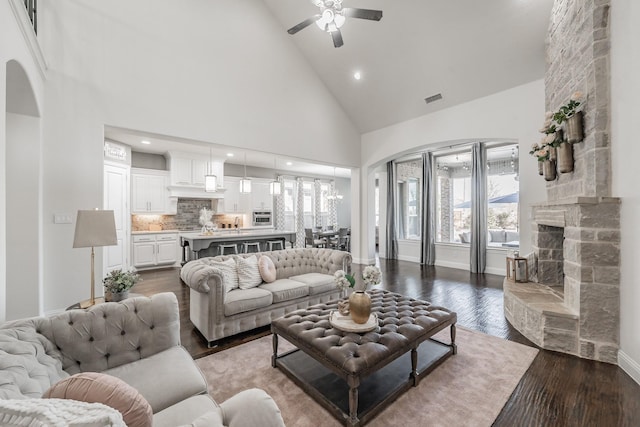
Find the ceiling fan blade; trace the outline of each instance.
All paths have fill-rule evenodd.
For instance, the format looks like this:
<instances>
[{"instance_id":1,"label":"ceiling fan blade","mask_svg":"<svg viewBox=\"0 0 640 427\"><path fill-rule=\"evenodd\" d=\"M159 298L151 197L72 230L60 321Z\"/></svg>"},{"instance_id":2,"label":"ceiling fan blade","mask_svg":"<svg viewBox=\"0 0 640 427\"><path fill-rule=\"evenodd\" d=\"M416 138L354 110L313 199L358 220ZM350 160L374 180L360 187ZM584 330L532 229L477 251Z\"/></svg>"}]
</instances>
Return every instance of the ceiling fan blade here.
<instances>
[{"instance_id":1,"label":"ceiling fan blade","mask_svg":"<svg viewBox=\"0 0 640 427\"><path fill-rule=\"evenodd\" d=\"M292 35L307 27L315 22L322 17L318 14L301 22L288 30L287 31L288 33Z\"/></svg>"},{"instance_id":2,"label":"ceiling fan blade","mask_svg":"<svg viewBox=\"0 0 640 427\"><path fill-rule=\"evenodd\" d=\"M333 31L331 33L335 49L340 47L343 46L343 41L341 33L339 29L337 29Z\"/></svg>"},{"instance_id":3,"label":"ceiling fan blade","mask_svg":"<svg viewBox=\"0 0 640 427\"><path fill-rule=\"evenodd\" d=\"M364 9L356 8L343 8L344 15L347 17L350 17L371 20L380 21L383 15L383 12L379 10Z\"/></svg>"}]
</instances>

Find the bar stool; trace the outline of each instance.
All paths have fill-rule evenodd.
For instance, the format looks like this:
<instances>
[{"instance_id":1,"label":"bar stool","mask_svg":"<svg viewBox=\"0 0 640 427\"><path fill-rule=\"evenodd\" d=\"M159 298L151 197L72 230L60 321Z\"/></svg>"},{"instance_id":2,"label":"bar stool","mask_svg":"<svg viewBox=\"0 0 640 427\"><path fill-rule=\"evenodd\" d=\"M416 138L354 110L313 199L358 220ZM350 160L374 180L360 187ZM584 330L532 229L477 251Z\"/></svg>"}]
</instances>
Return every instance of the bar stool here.
<instances>
[{"instance_id":1,"label":"bar stool","mask_svg":"<svg viewBox=\"0 0 640 427\"><path fill-rule=\"evenodd\" d=\"M278 249L283 250L284 248L284 244L282 240L269 240L271 241L267 241L267 243L269 246L269 251L273 251L274 249ZM280 246L278 247L275 246Z\"/></svg>"},{"instance_id":2,"label":"bar stool","mask_svg":"<svg viewBox=\"0 0 640 427\"><path fill-rule=\"evenodd\" d=\"M226 254L225 249L229 249L233 251L230 253L236 254L238 253L238 249L236 244L222 244L218 245L218 255L224 255Z\"/></svg>"},{"instance_id":3,"label":"bar stool","mask_svg":"<svg viewBox=\"0 0 640 427\"><path fill-rule=\"evenodd\" d=\"M256 252L260 252L260 243L258 242L243 242L243 253L249 253L249 248L252 247L256 249L255 253Z\"/></svg>"}]
</instances>

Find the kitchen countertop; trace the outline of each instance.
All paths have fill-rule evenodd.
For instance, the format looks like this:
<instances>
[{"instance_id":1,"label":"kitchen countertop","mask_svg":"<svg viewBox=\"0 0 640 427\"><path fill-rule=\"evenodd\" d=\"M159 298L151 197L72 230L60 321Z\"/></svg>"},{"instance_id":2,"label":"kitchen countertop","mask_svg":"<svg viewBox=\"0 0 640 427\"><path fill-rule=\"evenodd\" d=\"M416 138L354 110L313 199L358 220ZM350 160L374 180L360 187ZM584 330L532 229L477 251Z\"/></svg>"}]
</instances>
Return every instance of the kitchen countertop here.
<instances>
[{"instance_id":1,"label":"kitchen countertop","mask_svg":"<svg viewBox=\"0 0 640 427\"><path fill-rule=\"evenodd\" d=\"M265 230L248 229L228 230L217 230L210 235L206 235L200 232L180 232L179 235L184 242L187 242L192 251L196 252L209 247L212 243L230 241L241 241L247 239L259 240L278 239L286 239L293 243L295 241L296 231L290 231L274 230L273 228Z\"/></svg>"},{"instance_id":2,"label":"kitchen countertop","mask_svg":"<svg viewBox=\"0 0 640 427\"><path fill-rule=\"evenodd\" d=\"M132 235L149 234L162 234L175 233L179 233L182 231L175 229L174 230L170 230L150 231L132 231L131 233Z\"/></svg>"},{"instance_id":3,"label":"kitchen countertop","mask_svg":"<svg viewBox=\"0 0 640 427\"><path fill-rule=\"evenodd\" d=\"M166 230L154 231L147 230L133 231L132 230L131 235L150 234L181 233L186 233L191 234L195 233L200 234L201 230L199 229L185 230L171 229ZM239 228L240 232L255 231L261 232L265 232L274 231L274 226L251 226ZM222 234L219 233L224 233L237 234L236 229L226 229L218 228L213 234L217 236Z\"/></svg>"}]
</instances>

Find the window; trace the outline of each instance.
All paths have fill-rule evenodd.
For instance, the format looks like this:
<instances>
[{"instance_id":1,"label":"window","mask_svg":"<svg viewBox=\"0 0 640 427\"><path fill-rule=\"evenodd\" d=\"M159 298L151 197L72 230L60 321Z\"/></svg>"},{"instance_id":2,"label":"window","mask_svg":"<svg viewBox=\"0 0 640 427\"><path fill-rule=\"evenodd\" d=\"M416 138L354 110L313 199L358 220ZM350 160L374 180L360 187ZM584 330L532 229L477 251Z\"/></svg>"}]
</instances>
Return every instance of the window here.
<instances>
[{"instance_id":1,"label":"window","mask_svg":"<svg viewBox=\"0 0 640 427\"><path fill-rule=\"evenodd\" d=\"M421 240L421 202L422 160L412 160L414 161L401 162L397 163L398 191L399 210L400 234L399 238L404 239L417 240Z\"/></svg>"},{"instance_id":2,"label":"window","mask_svg":"<svg viewBox=\"0 0 640 427\"><path fill-rule=\"evenodd\" d=\"M519 189L518 174L519 168L518 147L514 144L504 146L487 148L487 213L488 247L500 247L517 248L519 244L518 215L519 202Z\"/></svg>"},{"instance_id":3,"label":"window","mask_svg":"<svg viewBox=\"0 0 640 427\"><path fill-rule=\"evenodd\" d=\"M471 151L463 151L458 153L435 156L434 161L436 169L436 242L447 243L470 243L471 211Z\"/></svg>"}]
</instances>

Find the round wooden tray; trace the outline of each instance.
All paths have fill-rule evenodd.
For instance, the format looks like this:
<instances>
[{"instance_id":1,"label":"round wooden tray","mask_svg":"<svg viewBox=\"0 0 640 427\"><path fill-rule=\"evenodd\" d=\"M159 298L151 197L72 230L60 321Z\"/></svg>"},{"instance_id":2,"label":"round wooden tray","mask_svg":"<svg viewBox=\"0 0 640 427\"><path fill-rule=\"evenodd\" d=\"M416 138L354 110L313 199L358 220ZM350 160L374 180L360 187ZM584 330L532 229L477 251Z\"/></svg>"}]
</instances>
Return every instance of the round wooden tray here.
<instances>
[{"instance_id":1,"label":"round wooden tray","mask_svg":"<svg viewBox=\"0 0 640 427\"><path fill-rule=\"evenodd\" d=\"M378 327L378 319L376 313L371 313L369 319L363 324L359 324L354 322L349 315L343 315L336 311L332 311L330 314L329 321L332 326L345 332L349 332L362 333L372 331Z\"/></svg>"}]
</instances>

